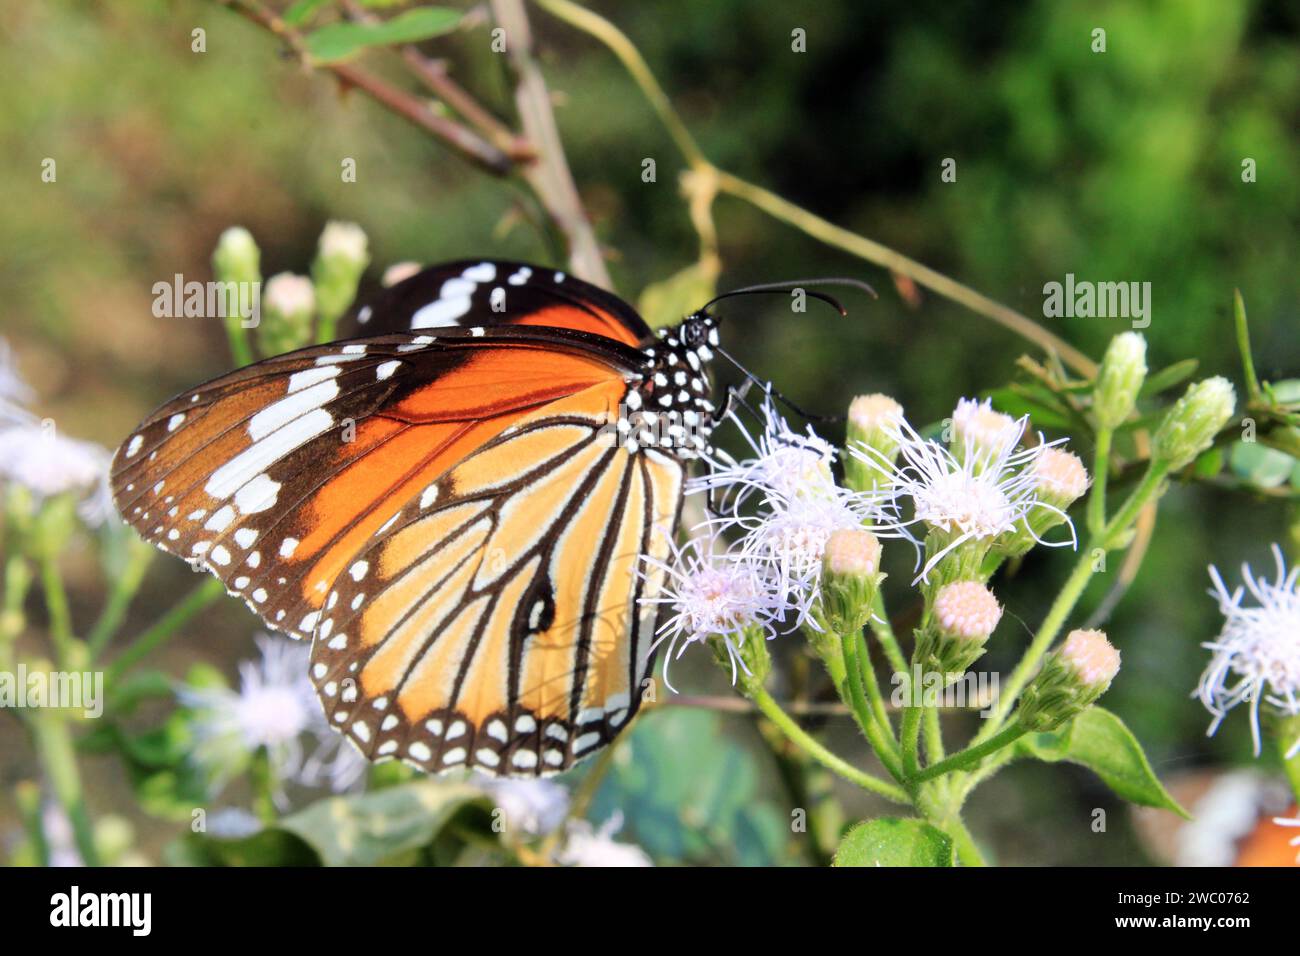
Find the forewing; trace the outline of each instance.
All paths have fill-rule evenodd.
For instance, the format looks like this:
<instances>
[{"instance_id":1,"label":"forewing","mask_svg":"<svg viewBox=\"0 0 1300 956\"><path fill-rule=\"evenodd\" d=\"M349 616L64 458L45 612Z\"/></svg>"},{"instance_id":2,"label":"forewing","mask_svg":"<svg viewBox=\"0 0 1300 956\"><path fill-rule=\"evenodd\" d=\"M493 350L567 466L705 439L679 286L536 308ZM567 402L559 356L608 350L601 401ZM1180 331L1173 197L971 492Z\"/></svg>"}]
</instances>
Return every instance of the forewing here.
<instances>
[{"instance_id":1,"label":"forewing","mask_svg":"<svg viewBox=\"0 0 1300 956\"><path fill-rule=\"evenodd\" d=\"M490 337L477 330L448 330L439 335L395 335L306 349L255 364L172 399L145 420L116 453L111 474L114 496L122 516L153 544L215 574L271 626L298 638L311 635L330 585L357 555L394 526L404 506L457 464L546 403L601 386L623 393L626 356L587 346L580 336L529 330L506 330Z\"/></svg>"},{"instance_id":2,"label":"forewing","mask_svg":"<svg viewBox=\"0 0 1300 956\"><path fill-rule=\"evenodd\" d=\"M384 291L356 314L363 333L376 334L445 327L491 327L516 325L564 328L598 335L634 348L647 343L652 333L637 313L617 296L556 270L518 262L467 260L430 267Z\"/></svg>"}]
</instances>

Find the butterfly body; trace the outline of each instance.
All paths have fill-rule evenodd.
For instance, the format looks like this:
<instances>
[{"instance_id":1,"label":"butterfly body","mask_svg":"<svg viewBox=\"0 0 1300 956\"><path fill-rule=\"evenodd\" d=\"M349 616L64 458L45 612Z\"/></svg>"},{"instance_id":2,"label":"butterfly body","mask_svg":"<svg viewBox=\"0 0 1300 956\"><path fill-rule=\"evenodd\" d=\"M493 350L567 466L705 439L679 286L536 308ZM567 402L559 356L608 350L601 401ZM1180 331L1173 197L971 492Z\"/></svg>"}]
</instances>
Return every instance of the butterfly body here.
<instances>
[{"instance_id":1,"label":"butterfly body","mask_svg":"<svg viewBox=\"0 0 1300 956\"><path fill-rule=\"evenodd\" d=\"M495 774L533 776L562 771L607 744L634 716L653 665L654 605L664 574L642 558L665 559L679 518L686 464L706 449L715 417L707 366L718 341L715 319L700 312L655 337L631 308L609 294L556 272L521 263L465 262L431 268L392 288L359 314L366 336L271 358L184 393L149 416L119 449L111 471L115 497L122 515L150 541L216 574L271 627L312 643L311 677L330 721L372 759L401 759L431 772L474 766Z\"/></svg>"}]
</instances>

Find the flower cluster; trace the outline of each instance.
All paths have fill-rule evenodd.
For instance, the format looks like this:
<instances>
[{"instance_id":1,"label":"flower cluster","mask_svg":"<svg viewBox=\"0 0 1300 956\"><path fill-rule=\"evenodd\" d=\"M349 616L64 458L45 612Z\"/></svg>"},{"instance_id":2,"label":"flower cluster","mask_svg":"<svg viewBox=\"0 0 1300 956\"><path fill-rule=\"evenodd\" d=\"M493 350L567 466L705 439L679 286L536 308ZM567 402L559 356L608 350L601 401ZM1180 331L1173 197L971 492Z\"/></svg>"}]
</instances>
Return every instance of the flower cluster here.
<instances>
[{"instance_id":1,"label":"flower cluster","mask_svg":"<svg viewBox=\"0 0 1300 956\"><path fill-rule=\"evenodd\" d=\"M0 484L20 493L35 506L62 495L76 498L80 517L93 528L101 525L113 512L108 484L109 452L98 444L62 436L51 419L41 419L24 405L32 398L32 391L14 367L7 343L0 339Z\"/></svg>"},{"instance_id":2,"label":"flower cluster","mask_svg":"<svg viewBox=\"0 0 1300 956\"><path fill-rule=\"evenodd\" d=\"M726 655L734 679L753 670L745 648L789 630L852 630L864 623L880 580L880 538L908 539L918 552L918 580L933 586L929 598L944 584L966 581L982 591L994 566L987 559L1023 554L1051 528L1064 524L1070 533L1056 544L1073 544L1075 535L1065 511L1088 487L1088 475L1077 457L1050 441L1023 447L1028 421L997 413L988 401L961 400L950 421L951 440L945 443L925 438L907 422L899 403L883 395L856 398L850 408L847 456L811 429L794 430L768 401L761 410L762 433L752 437L734 411L731 416L749 445L749 456L739 460L718 452L706 459L710 473L691 482L688 490L707 496L710 516L696 527L696 536L664 561L645 559L668 583L650 602L667 605L657 639L669 643L668 661L676 660L691 643L707 642ZM992 611L979 608L981 620L1001 613L991 595ZM842 457L845 481L837 484L834 467ZM964 606L955 594L949 603Z\"/></svg>"},{"instance_id":3,"label":"flower cluster","mask_svg":"<svg viewBox=\"0 0 1300 956\"><path fill-rule=\"evenodd\" d=\"M1264 706L1283 716L1300 716L1300 565L1288 571L1280 545L1272 545L1276 572L1273 580L1255 575L1248 564L1242 565L1243 584L1230 591L1217 568L1210 568L1214 594L1226 621L1217 639L1203 644L1213 655L1200 680L1196 694L1213 717L1208 733L1213 734L1231 709L1244 702L1249 704L1251 726L1256 755L1261 751L1260 710ZM1300 752L1300 738L1290 748L1288 757Z\"/></svg>"},{"instance_id":4,"label":"flower cluster","mask_svg":"<svg viewBox=\"0 0 1300 956\"><path fill-rule=\"evenodd\" d=\"M368 764L363 756L328 725L307 674L309 666L309 647L269 635L257 638L261 659L245 661L240 664L240 687L182 685L177 692L180 702L193 711L194 761L208 776L213 792L218 792L231 778L243 770L252 754L263 750L269 763L277 803L285 803L284 784L292 782L311 787L327 786L334 791L349 790L362 781Z\"/></svg>"}]
</instances>

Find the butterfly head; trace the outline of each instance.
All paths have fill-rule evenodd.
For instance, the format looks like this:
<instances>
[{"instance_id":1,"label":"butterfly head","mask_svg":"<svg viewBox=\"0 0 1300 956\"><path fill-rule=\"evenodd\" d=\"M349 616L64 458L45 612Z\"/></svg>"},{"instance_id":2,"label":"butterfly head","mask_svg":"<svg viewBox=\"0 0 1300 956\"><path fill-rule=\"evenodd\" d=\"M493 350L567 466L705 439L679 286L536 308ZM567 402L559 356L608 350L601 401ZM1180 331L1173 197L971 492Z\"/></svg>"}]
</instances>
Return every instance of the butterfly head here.
<instances>
[{"instance_id":1,"label":"butterfly head","mask_svg":"<svg viewBox=\"0 0 1300 956\"><path fill-rule=\"evenodd\" d=\"M656 341L644 348L645 367L638 384L628 393L628 413L619 430L627 433L629 450L644 447L658 447L680 458L694 458L709 448L709 437L715 422L716 407L711 400L712 388L708 374L714 348L719 344L716 318L697 311L677 325L659 330Z\"/></svg>"}]
</instances>

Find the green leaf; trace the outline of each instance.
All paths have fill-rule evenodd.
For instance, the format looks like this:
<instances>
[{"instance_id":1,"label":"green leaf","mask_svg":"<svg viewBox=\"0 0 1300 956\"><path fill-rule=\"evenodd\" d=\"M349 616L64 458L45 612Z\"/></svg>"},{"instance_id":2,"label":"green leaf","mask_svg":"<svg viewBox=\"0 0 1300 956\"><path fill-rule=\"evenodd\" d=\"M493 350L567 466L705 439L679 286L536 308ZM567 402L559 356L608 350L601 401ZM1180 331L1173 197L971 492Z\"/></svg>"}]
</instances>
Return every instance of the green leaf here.
<instances>
[{"instance_id":1,"label":"green leaf","mask_svg":"<svg viewBox=\"0 0 1300 956\"><path fill-rule=\"evenodd\" d=\"M1197 370L1199 363L1197 359L1187 359L1175 363L1153 373L1147 377L1139 394L1143 396L1154 395L1171 388L1190 378Z\"/></svg>"},{"instance_id":2,"label":"green leaf","mask_svg":"<svg viewBox=\"0 0 1300 956\"><path fill-rule=\"evenodd\" d=\"M286 831L272 828L241 838L219 838L192 833L166 846L163 858L165 863L174 866L319 866L321 862L316 853L300 838Z\"/></svg>"},{"instance_id":3,"label":"green leaf","mask_svg":"<svg viewBox=\"0 0 1300 956\"><path fill-rule=\"evenodd\" d=\"M1068 761L1090 768L1121 798L1140 805L1170 810L1190 820L1190 816L1168 793L1155 775L1140 744L1118 716L1093 705L1064 726L1053 732L1029 734L1017 741L1016 748L1020 753L1048 762Z\"/></svg>"},{"instance_id":4,"label":"green leaf","mask_svg":"<svg viewBox=\"0 0 1300 956\"><path fill-rule=\"evenodd\" d=\"M277 827L297 836L317 853L325 865L367 866L428 845L448 820L465 805L486 799L481 790L468 785L423 780L370 793L326 798L280 820Z\"/></svg>"},{"instance_id":5,"label":"green leaf","mask_svg":"<svg viewBox=\"0 0 1300 956\"><path fill-rule=\"evenodd\" d=\"M885 817L864 822L853 827L842 840L836 852L833 866L948 867L953 865L953 847L951 839L944 833L923 820L912 818L897 818Z\"/></svg>"},{"instance_id":6,"label":"green leaf","mask_svg":"<svg viewBox=\"0 0 1300 956\"><path fill-rule=\"evenodd\" d=\"M647 286L642 292L638 300L638 310L653 329L678 323L687 315L703 306L716 293L717 266L706 262L696 262L665 279Z\"/></svg>"},{"instance_id":7,"label":"green leaf","mask_svg":"<svg viewBox=\"0 0 1300 956\"><path fill-rule=\"evenodd\" d=\"M302 26L309 22L321 8L332 2L332 0L298 0L286 10L282 19L288 24L295 27Z\"/></svg>"},{"instance_id":8,"label":"green leaf","mask_svg":"<svg viewBox=\"0 0 1300 956\"><path fill-rule=\"evenodd\" d=\"M1266 386L1270 396L1275 403L1286 405L1300 404L1300 379L1289 379L1270 383Z\"/></svg>"},{"instance_id":9,"label":"green leaf","mask_svg":"<svg viewBox=\"0 0 1300 956\"><path fill-rule=\"evenodd\" d=\"M308 35L305 39L307 49L313 61L320 64L344 61L362 52L367 48L417 42L448 33L456 29L463 17L460 11L438 7L423 7L405 12L382 22L371 24L344 22L330 24Z\"/></svg>"},{"instance_id":10,"label":"green leaf","mask_svg":"<svg viewBox=\"0 0 1300 956\"><path fill-rule=\"evenodd\" d=\"M1287 482L1297 464L1296 460L1284 452L1263 445L1257 442L1237 442L1231 447L1230 462L1233 472L1239 477L1257 487L1264 488L1275 488Z\"/></svg>"},{"instance_id":11,"label":"green leaf","mask_svg":"<svg viewBox=\"0 0 1300 956\"><path fill-rule=\"evenodd\" d=\"M1028 414L1034 426L1046 428L1067 428L1073 423L1066 407L1045 387L1017 383L1006 387L983 392L983 397L991 398L993 406L998 410L1015 418Z\"/></svg>"},{"instance_id":12,"label":"green leaf","mask_svg":"<svg viewBox=\"0 0 1300 956\"><path fill-rule=\"evenodd\" d=\"M587 817L598 826L620 813L626 822L615 839L640 845L657 861L693 863L720 860L730 865L771 865L788 860L790 834L789 817L764 797L772 790L761 781L760 769L752 755L729 738L719 717L709 711L662 707L638 721L629 740L621 746L592 803Z\"/></svg>"}]
</instances>

